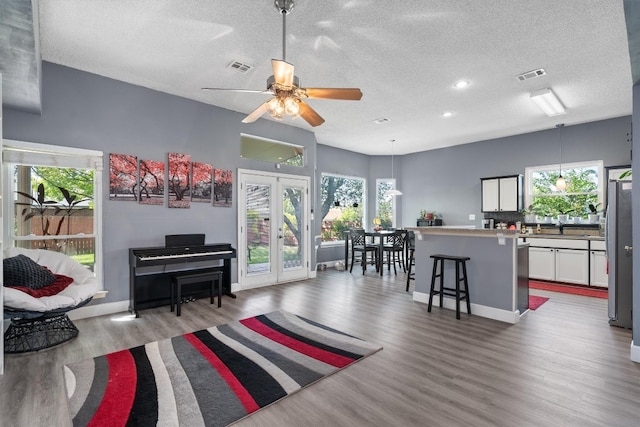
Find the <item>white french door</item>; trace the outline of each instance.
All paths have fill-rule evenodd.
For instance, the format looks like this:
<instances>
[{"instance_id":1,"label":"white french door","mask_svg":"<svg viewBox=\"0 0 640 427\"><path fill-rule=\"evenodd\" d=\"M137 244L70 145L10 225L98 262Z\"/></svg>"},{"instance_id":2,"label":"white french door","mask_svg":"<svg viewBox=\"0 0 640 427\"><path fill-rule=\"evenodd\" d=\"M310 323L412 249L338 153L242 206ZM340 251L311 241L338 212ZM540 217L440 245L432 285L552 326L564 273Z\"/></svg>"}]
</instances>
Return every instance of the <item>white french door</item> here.
<instances>
[{"instance_id":1,"label":"white french door","mask_svg":"<svg viewBox=\"0 0 640 427\"><path fill-rule=\"evenodd\" d=\"M308 203L309 178L282 174L243 170L238 170L238 181L240 186L239 197L239 224L238 247L239 282L241 289L245 289L304 279L309 277L309 253L310 249Z\"/></svg>"}]
</instances>

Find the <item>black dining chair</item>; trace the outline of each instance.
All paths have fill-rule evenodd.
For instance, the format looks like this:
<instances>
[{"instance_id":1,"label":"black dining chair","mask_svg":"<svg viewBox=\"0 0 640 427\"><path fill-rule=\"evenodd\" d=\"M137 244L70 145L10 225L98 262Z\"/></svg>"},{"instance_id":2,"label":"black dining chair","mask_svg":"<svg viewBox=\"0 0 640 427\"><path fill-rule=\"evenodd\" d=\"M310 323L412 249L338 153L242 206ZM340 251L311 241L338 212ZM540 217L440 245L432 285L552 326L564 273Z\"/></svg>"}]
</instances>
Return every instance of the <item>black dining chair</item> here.
<instances>
[{"instance_id":1,"label":"black dining chair","mask_svg":"<svg viewBox=\"0 0 640 427\"><path fill-rule=\"evenodd\" d=\"M359 251L363 273L364 274L366 270L367 257L368 252L373 254L373 260L376 266L376 271L378 271L378 245L373 244L366 241L365 229L350 229L351 249L351 261L350 272L352 272L355 261L355 253Z\"/></svg>"},{"instance_id":2,"label":"black dining chair","mask_svg":"<svg viewBox=\"0 0 640 427\"><path fill-rule=\"evenodd\" d=\"M408 251L407 260L408 270L406 284L406 291L409 292L410 282L411 280L415 280L415 273L416 272L412 271L415 264L415 234L413 231L409 231L407 237L407 243Z\"/></svg>"},{"instance_id":3,"label":"black dining chair","mask_svg":"<svg viewBox=\"0 0 640 427\"><path fill-rule=\"evenodd\" d=\"M383 250L387 256L387 263L389 272L392 262L394 269L394 274L396 274L397 276L396 263L401 264L405 273L406 271L404 254L408 231L403 229L399 230L395 230L393 234L387 237L387 239L383 246Z\"/></svg>"}]
</instances>

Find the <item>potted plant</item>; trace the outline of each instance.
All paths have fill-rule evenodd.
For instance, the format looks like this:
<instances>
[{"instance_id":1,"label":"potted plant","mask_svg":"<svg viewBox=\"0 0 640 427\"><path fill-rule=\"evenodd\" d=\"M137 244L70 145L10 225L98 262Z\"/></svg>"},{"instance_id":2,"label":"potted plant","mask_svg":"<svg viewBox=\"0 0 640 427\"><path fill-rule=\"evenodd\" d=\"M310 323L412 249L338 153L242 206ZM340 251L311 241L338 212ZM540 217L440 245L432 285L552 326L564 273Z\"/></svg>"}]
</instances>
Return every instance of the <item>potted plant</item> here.
<instances>
[{"instance_id":1,"label":"potted plant","mask_svg":"<svg viewBox=\"0 0 640 427\"><path fill-rule=\"evenodd\" d=\"M524 222L527 223L535 223L536 221L536 213L533 205L529 205L528 208L524 209L522 212L524 216Z\"/></svg>"},{"instance_id":2,"label":"potted plant","mask_svg":"<svg viewBox=\"0 0 640 427\"><path fill-rule=\"evenodd\" d=\"M557 216L558 222L563 223L567 223L569 220L569 213L574 212L574 209L562 210L563 209L559 210L559 214Z\"/></svg>"},{"instance_id":3,"label":"potted plant","mask_svg":"<svg viewBox=\"0 0 640 427\"><path fill-rule=\"evenodd\" d=\"M588 218L590 223L598 223L599 221L599 217L598 208L601 204L599 203L595 205L594 204L590 204L588 205L589 211Z\"/></svg>"}]
</instances>

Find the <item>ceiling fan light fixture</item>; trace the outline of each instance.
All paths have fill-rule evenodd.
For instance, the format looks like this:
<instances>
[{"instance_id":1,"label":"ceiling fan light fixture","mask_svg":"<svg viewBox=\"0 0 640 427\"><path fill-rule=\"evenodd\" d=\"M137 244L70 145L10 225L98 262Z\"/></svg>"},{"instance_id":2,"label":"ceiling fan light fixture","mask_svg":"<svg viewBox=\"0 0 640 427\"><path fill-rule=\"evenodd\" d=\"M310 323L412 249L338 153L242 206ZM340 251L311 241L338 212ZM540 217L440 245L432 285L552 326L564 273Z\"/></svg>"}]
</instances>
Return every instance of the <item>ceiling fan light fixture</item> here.
<instances>
[{"instance_id":1,"label":"ceiling fan light fixture","mask_svg":"<svg viewBox=\"0 0 640 427\"><path fill-rule=\"evenodd\" d=\"M289 97L285 99L284 104L284 109L287 115L291 116L292 117L297 117L299 113L299 102L296 98Z\"/></svg>"}]
</instances>

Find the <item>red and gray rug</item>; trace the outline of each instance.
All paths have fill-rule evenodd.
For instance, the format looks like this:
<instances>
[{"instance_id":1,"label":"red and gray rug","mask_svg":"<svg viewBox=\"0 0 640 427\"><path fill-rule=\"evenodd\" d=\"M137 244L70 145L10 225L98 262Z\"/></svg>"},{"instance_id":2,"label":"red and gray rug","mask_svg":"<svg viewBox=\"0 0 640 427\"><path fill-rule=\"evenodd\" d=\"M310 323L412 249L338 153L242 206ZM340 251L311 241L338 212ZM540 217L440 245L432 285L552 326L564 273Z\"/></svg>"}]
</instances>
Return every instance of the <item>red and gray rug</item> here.
<instances>
[{"instance_id":1,"label":"red and gray rug","mask_svg":"<svg viewBox=\"0 0 640 427\"><path fill-rule=\"evenodd\" d=\"M224 426L297 391L383 348L290 313L277 311L94 358L65 366L64 371L73 425L110 426L149 426L153 425Z\"/></svg>"}]
</instances>

